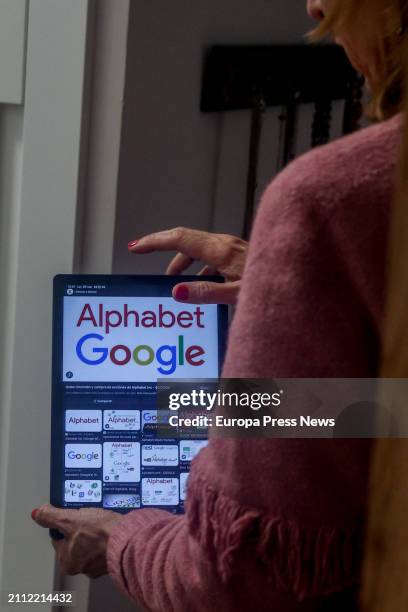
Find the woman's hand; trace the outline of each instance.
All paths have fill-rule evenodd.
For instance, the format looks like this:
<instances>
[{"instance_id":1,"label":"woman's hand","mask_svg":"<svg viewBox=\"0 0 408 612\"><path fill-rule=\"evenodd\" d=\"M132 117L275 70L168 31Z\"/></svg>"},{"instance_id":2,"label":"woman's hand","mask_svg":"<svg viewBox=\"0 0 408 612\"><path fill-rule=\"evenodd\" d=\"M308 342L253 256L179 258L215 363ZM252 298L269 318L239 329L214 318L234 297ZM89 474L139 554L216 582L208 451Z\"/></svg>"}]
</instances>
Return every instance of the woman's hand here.
<instances>
[{"instance_id":1,"label":"woman's hand","mask_svg":"<svg viewBox=\"0 0 408 612\"><path fill-rule=\"evenodd\" d=\"M117 521L122 517L118 514L110 511L94 508L65 510L48 505L44 505L33 511L31 516L36 523L42 527L56 529L64 535L64 539L58 540L52 540L62 573L72 575L82 573L91 578L96 578L107 573L107 545L110 534Z\"/></svg>"},{"instance_id":2,"label":"woman's hand","mask_svg":"<svg viewBox=\"0 0 408 612\"><path fill-rule=\"evenodd\" d=\"M225 284L203 281L199 281L177 284L173 289L173 296L176 300L188 303L216 303L235 304L237 300L247 252L248 243L239 238L224 234L217 234L180 227L173 229L159 232L148 235L129 243L128 247L130 252L137 254L144 254L156 251L178 251L177 255L173 258L168 267L166 273L170 275L182 274L194 261L202 261L205 265L199 274L221 274L225 279Z\"/></svg>"}]
</instances>

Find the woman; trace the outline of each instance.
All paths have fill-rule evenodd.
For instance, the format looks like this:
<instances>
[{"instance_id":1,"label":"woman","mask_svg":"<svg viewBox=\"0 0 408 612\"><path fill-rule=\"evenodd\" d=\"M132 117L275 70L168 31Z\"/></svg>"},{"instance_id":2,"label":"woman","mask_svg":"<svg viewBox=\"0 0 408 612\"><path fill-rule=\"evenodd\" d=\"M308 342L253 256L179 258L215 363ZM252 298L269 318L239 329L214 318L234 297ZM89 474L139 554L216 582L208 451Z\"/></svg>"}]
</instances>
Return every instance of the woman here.
<instances>
[{"instance_id":1,"label":"woman","mask_svg":"<svg viewBox=\"0 0 408 612\"><path fill-rule=\"evenodd\" d=\"M140 510L123 517L101 510L68 511L44 506L32 513L38 525L60 529L67 537L55 545L63 571L98 576L108 571L121 589L148 610L181 612L223 610L331 611L356 609L365 521L370 443L362 440L213 440L196 459L190 475L186 515L177 518L159 510ZM399 137L402 80L400 54L404 37L407 0L308 0L308 12L320 21L316 37L331 31L346 50L353 64L365 74L373 96L372 111L382 123L312 152L291 164L266 190L254 227L223 373L230 378L313 377L375 377L379 360L378 349L383 312L386 239ZM177 300L235 302L247 246L239 240L180 229L145 237L129 246L134 253L176 249L180 252L170 266L170 273L182 271L193 259L200 259L226 276L227 284L219 288L203 283L181 284L174 289Z\"/></svg>"}]
</instances>

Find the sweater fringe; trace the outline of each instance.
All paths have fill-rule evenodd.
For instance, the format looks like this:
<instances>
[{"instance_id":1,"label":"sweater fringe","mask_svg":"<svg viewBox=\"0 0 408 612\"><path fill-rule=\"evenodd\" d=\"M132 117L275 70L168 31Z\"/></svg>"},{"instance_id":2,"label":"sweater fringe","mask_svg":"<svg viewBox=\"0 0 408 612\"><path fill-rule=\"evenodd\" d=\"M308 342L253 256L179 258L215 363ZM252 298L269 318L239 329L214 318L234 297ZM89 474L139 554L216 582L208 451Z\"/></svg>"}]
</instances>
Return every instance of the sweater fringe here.
<instances>
[{"instance_id":1,"label":"sweater fringe","mask_svg":"<svg viewBox=\"0 0 408 612\"><path fill-rule=\"evenodd\" d=\"M196 478L188 483L189 493L187 500L187 514L190 531L200 543L215 564L223 582L227 582L233 575L235 564L245 546L245 551L250 547L264 565L277 589L295 594L299 600L324 597L357 586L360 578L363 543L363 529L361 523L348 528L323 527L315 528L302 526L295 522L268 515L264 512L241 505L224 494L214 490L202 479Z\"/></svg>"}]
</instances>

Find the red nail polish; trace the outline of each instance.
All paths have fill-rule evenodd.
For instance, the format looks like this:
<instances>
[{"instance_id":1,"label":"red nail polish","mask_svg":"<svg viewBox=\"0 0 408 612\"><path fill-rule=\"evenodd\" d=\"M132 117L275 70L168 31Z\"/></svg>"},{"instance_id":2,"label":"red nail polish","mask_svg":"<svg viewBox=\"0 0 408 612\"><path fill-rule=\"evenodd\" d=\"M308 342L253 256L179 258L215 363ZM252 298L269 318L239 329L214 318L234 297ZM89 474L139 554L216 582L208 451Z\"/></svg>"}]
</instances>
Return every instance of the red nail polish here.
<instances>
[{"instance_id":1,"label":"red nail polish","mask_svg":"<svg viewBox=\"0 0 408 612\"><path fill-rule=\"evenodd\" d=\"M33 509L35 510L32 510L31 515L31 517L34 521L38 512L38 509Z\"/></svg>"},{"instance_id":2,"label":"red nail polish","mask_svg":"<svg viewBox=\"0 0 408 612\"><path fill-rule=\"evenodd\" d=\"M134 240L134 241L128 243L128 248L132 248L132 247L136 246L139 241L138 240Z\"/></svg>"},{"instance_id":3,"label":"red nail polish","mask_svg":"<svg viewBox=\"0 0 408 612\"><path fill-rule=\"evenodd\" d=\"M184 301L188 299L189 295L189 290L185 285L181 285L176 288L175 293L175 298L178 300Z\"/></svg>"}]
</instances>

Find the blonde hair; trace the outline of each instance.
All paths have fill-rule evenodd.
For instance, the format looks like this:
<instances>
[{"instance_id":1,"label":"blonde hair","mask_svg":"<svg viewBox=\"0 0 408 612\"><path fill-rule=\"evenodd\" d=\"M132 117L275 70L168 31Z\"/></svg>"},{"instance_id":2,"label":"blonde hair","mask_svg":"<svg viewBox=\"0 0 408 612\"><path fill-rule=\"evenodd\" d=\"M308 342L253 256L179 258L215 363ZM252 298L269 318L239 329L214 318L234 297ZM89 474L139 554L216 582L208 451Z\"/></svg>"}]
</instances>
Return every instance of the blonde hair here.
<instances>
[{"instance_id":1,"label":"blonde hair","mask_svg":"<svg viewBox=\"0 0 408 612\"><path fill-rule=\"evenodd\" d=\"M373 89L371 102L367 110L372 119L382 120L389 118L402 110L404 93L404 51L407 47L408 29L408 0L332 0L323 20L318 27L309 34L309 40L316 41L329 34L335 36L347 31L358 18L365 17L367 21L374 12L380 11L384 30L378 41L378 50L382 63L383 75L379 82Z\"/></svg>"}]
</instances>

